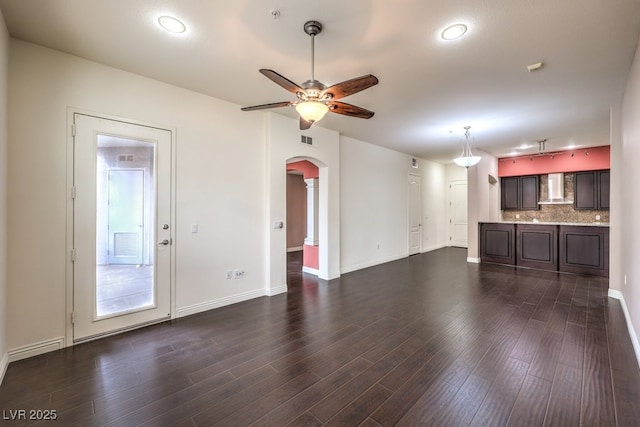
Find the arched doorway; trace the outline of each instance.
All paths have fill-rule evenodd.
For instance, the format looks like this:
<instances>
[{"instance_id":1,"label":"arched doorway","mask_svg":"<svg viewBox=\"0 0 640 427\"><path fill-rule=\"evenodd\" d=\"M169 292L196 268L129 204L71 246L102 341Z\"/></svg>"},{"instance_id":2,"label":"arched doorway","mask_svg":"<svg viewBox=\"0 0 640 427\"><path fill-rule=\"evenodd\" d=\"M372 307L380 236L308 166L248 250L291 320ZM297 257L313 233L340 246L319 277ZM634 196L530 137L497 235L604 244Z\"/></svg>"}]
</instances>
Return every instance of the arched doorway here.
<instances>
[{"instance_id":1,"label":"arched doorway","mask_svg":"<svg viewBox=\"0 0 640 427\"><path fill-rule=\"evenodd\" d=\"M287 175L286 164L306 160L318 167L318 279L329 280L340 277L340 163L339 136L337 132L318 127L310 129L304 133L313 138L313 144L301 143L301 137L295 123L289 118L267 112L267 124L266 189L267 229L265 294L270 296L287 292L286 231L286 185Z\"/></svg>"},{"instance_id":2,"label":"arched doorway","mask_svg":"<svg viewBox=\"0 0 640 427\"><path fill-rule=\"evenodd\" d=\"M287 175L287 188L286 192L287 208L286 228L287 252L287 272L299 266L302 272L318 276L319 259L319 167L310 161L294 158L288 160L286 165Z\"/></svg>"}]
</instances>

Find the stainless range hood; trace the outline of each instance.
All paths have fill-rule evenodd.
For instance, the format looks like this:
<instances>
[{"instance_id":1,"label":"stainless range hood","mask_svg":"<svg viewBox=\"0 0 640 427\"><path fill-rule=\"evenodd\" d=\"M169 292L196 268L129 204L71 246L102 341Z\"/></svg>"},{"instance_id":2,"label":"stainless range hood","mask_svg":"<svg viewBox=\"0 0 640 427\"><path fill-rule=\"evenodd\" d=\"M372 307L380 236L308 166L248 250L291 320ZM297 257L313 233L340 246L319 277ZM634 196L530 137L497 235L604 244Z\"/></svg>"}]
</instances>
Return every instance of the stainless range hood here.
<instances>
[{"instance_id":1,"label":"stainless range hood","mask_svg":"<svg viewBox=\"0 0 640 427\"><path fill-rule=\"evenodd\" d=\"M564 173L549 173L548 176L547 195L547 199L539 202L539 204L572 204L574 201L565 199L564 194Z\"/></svg>"}]
</instances>

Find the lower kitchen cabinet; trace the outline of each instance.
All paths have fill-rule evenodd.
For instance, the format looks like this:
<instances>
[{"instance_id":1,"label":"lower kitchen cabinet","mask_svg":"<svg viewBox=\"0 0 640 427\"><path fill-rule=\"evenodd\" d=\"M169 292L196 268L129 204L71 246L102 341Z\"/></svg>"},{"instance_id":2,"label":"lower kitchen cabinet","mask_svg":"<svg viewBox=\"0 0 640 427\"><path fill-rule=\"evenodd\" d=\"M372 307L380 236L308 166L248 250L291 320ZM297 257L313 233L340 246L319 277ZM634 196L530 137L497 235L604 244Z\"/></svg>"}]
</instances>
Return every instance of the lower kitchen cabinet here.
<instances>
[{"instance_id":1,"label":"lower kitchen cabinet","mask_svg":"<svg viewBox=\"0 0 640 427\"><path fill-rule=\"evenodd\" d=\"M516 234L516 265L524 267L555 271L558 271L558 227L554 225L528 225L517 225Z\"/></svg>"},{"instance_id":2,"label":"lower kitchen cabinet","mask_svg":"<svg viewBox=\"0 0 640 427\"><path fill-rule=\"evenodd\" d=\"M486 262L513 265L515 264L515 228L514 224L482 223L480 227L481 256L481 260Z\"/></svg>"},{"instance_id":3,"label":"lower kitchen cabinet","mask_svg":"<svg viewBox=\"0 0 640 427\"><path fill-rule=\"evenodd\" d=\"M608 277L609 273L609 231L608 227L541 224L480 223L480 256L482 262L493 263L560 272Z\"/></svg>"},{"instance_id":4,"label":"lower kitchen cabinet","mask_svg":"<svg viewBox=\"0 0 640 427\"><path fill-rule=\"evenodd\" d=\"M586 274L609 277L609 229L604 227L559 226L559 250L560 254L559 265L559 271L581 274Z\"/></svg>"}]
</instances>

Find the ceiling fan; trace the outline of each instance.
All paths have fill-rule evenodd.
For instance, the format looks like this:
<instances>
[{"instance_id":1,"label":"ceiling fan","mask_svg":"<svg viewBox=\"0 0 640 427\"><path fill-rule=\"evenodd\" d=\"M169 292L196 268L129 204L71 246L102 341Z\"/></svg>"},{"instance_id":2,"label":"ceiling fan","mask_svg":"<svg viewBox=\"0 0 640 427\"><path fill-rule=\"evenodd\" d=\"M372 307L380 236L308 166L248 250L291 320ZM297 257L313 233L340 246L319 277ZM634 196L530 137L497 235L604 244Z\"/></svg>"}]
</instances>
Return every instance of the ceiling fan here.
<instances>
[{"instance_id":1,"label":"ceiling fan","mask_svg":"<svg viewBox=\"0 0 640 427\"><path fill-rule=\"evenodd\" d=\"M286 101L259 105L241 108L242 111L250 111L289 106L294 106L300 117L300 130L309 129L312 124L323 118L327 111L353 117L368 119L375 115L372 111L337 100L356 93L378 84L378 79L370 74L348 80L328 87L314 78L314 37L322 31L322 26L320 22L312 20L304 23L304 30L311 38L311 79L306 81L299 85L270 69L259 69L260 73L290 92L296 95L297 101Z\"/></svg>"}]
</instances>

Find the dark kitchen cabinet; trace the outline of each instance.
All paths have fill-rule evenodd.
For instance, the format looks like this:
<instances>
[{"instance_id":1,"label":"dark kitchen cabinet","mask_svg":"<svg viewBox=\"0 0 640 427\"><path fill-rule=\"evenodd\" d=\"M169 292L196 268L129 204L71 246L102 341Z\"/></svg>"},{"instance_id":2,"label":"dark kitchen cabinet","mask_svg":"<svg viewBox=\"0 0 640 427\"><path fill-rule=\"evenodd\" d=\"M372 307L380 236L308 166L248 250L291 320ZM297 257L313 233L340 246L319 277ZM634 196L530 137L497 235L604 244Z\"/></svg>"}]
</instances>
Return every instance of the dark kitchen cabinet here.
<instances>
[{"instance_id":1,"label":"dark kitchen cabinet","mask_svg":"<svg viewBox=\"0 0 640 427\"><path fill-rule=\"evenodd\" d=\"M559 226L559 271L580 274L587 274L608 277L609 273L609 229L605 227Z\"/></svg>"},{"instance_id":2,"label":"dark kitchen cabinet","mask_svg":"<svg viewBox=\"0 0 640 427\"><path fill-rule=\"evenodd\" d=\"M480 254L481 262L511 265L513 266L568 273L609 277L609 228L605 227L584 225L584 226L526 223L480 223Z\"/></svg>"},{"instance_id":3,"label":"dark kitchen cabinet","mask_svg":"<svg viewBox=\"0 0 640 427\"><path fill-rule=\"evenodd\" d=\"M484 262L513 265L515 264L515 228L514 224L482 223L480 227L481 259Z\"/></svg>"},{"instance_id":4,"label":"dark kitchen cabinet","mask_svg":"<svg viewBox=\"0 0 640 427\"><path fill-rule=\"evenodd\" d=\"M538 201L539 191L539 178L536 174L531 176L507 177L501 178L501 210L535 210L539 209Z\"/></svg>"},{"instance_id":5,"label":"dark kitchen cabinet","mask_svg":"<svg viewBox=\"0 0 640 427\"><path fill-rule=\"evenodd\" d=\"M516 264L519 266L538 269L556 271L558 270L558 227L555 225L522 225L518 224L516 231Z\"/></svg>"},{"instance_id":6,"label":"dark kitchen cabinet","mask_svg":"<svg viewBox=\"0 0 640 427\"><path fill-rule=\"evenodd\" d=\"M610 180L610 170L599 171L577 172L574 177L574 208L580 210L609 210Z\"/></svg>"},{"instance_id":7,"label":"dark kitchen cabinet","mask_svg":"<svg viewBox=\"0 0 640 427\"><path fill-rule=\"evenodd\" d=\"M525 210L535 210L539 209L538 201L539 191L539 178L536 174L536 176L527 176L519 177L520 181L519 183L520 195L520 209Z\"/></svg>"},{"instance_id":8,"label":"dark kitchen cabinet","mask_svg":"<svg viewBox=\"0 0 640 427\"><path fill-rule=\"evenodd\" d=\"M609 210L610 188L610 170L598 172L597 177L598 197L598 201L599 209L604 210Z\"/></svg>"},{"instance_id":9,"label":"dark kitchen cabinet","mask_svg":"<svg viewBox=\"0 0 640 427\"><path fill-rule=\"evenodd\" d=\"M519 208L518 199L519 201L519 181L518 177L505 177L501 179L501 210L515 210Z\"/></svg>"}]
</instances>

